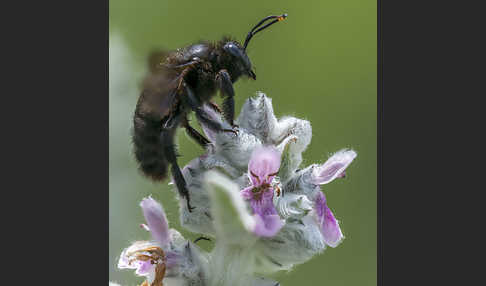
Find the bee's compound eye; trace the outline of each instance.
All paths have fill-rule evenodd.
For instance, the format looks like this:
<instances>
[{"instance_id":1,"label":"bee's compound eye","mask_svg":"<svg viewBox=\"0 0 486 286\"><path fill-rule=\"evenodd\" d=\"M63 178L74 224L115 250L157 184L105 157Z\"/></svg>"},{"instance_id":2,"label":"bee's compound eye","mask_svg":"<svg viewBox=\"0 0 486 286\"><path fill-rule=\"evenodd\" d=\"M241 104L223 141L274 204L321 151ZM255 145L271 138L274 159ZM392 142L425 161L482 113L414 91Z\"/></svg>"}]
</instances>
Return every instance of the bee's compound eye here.
<instances>
[{"instance_id":1,"label":"bee's compound eye","mask_svg":"<svg viewBox=\"0 0 486 286\"><path fill-rule=\"evenodd\" d=\"M236 57L241 57L241 52L239 48L233 43L231 42L229 42L224 45L223 49L231 54Z\"/></svg>"},{"instance_id":2,"label":"bee's compound eye","mask_svg":"<svg viewBox=\"0 0 486 286\"><path fill-rule=\"evenodd\" d=\"M233 56L237 58L243 65L246 71L252 70L251 69L251 64L249 59L244 51L238 47L235 43L231 42L227 42L223 47L224 50L229 53Z\"/></svg>"}]
</instances>

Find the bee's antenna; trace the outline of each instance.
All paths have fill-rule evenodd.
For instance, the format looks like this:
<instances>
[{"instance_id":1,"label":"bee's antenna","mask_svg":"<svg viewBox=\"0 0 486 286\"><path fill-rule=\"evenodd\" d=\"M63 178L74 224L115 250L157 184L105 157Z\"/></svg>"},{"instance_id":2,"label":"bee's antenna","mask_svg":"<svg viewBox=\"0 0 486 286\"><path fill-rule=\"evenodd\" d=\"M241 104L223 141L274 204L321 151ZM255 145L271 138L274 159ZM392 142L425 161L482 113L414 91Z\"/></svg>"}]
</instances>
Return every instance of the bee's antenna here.
<instances>
[{"instance_id":1,"label":"bee's antenna","mask_svg":"<svg viewBox=\"0 0 486 286\"><path fill-rule=\"evenodd\" d=\"M258 24L254 26L248 34L245 40L244 45L244 49L246 52L246 48L250 40L255 34L264 29L277 22L284 20L284 19L289 16L287 14L283 14L279 16L271 15L273 16L268 16L261 20ZM259 28L263 23L271 19L276 19L272 21Z\"/></svg>"}]
</instances>

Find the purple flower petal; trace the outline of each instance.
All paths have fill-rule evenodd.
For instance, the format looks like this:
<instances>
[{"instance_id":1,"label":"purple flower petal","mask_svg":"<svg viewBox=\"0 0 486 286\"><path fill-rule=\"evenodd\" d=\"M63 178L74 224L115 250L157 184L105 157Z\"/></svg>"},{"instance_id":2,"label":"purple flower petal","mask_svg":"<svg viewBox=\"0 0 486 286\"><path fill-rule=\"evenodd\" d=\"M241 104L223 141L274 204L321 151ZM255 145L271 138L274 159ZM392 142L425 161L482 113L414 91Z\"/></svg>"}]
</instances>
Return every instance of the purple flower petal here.
<instances>
[{"instance_id":1,"label":"purple flower petal","mask_svg":"<svg viewBox=\"0 0 486 286\"><path fill-rule=\"evenodd\" d=\"M283 223L280 218L277 212L273 203L273 199L274 191L271 187L267 189L258 194L253 193L254 186L250 186L239 192L244 200L250 200L250 204L253 211L253 216L255 223L253 231L256 235L264 237L271 237L278 233L279 230L283 227Z\"/></svg>"},{"instance_id":2,"label":"purple flower petal","mask_svg":"<svg viewBox=\"0 0 486 286\"><path fill-rule=\"evenodd\" d=\"M167 220L165 214L164 210L160 204L150 197L143 199L140 205L142 207L143 213L149 229L151 233L153 238L159 243L162 248L166 247L170 241L169 229Z\"/></svg>"},{"instance_id":3,"label":"purple flower petal","mask_svg":"<svg viewBox=\"0 0 486 286\"><path fill-rule=\"evenodd\" d=\"M248 166L249 177L253 185L239 191L242 198L249 201L253 212L253 217L255 221L255 225L253 231L256 235L267 237L273 236L282 228L283 224L277 212L273 203L274 189L269 185L278 171L281 163L281 155L279 151L273 147L261 147L254 150L251 156Z\"/></svg>"},{"instance_id":4,"label":"purple flower petal","mask_svg":"<svg viewBox=\"0 0 486 286\"><path fill-rule=\"evenodd\" d=\"M317 168L315 170L312 175L312 179L313 183L319 185L326 184L330 182L336 178L345 176L345 170L354 159L357 155L355 151L351 150L340 150L332 156L323 164Z\"/></svg>"},{"instance_id":5,"label":"purple flower petal","mask_svg":"<svg viewBox=\"0 0 486 286\"><path fill-rule=\"evenodd\" d=\"M340 243L343 238L343 235L339 226L338 222L335 218L332 212L328 207L326 201L325 195L321 192L319 192L316 199L315 204L315 208L318 220L321 227L321 233L326 244L334 248Z\"/></svg>"},{"instance_id":6,"label":"purple flower petal","mask_svg":"<svg viewBox=\"0 0 486 286\"><path fill-rule=\"evenodd\" d=\"M253 194L252 191L254 187L252 186L250 186L240 191L240 195L241 195L243 199L248 200L252 199L253 198Z\"/></svg>"},{"instance_id":7,"label":"purple flower petal","mask_svg":"<svg viewBox=\"0 0 486 286\"><path fill-rule=\"evenodd\" d=\"M143 261L138 260L133 263L137 265L136 266L137 268L135 273L140 276L145 276L149 275L149 273L155 269L156 265L151 263L151 260Z\"/></svg>"},{"instance_id":8,"label":"purple flower petal","mask_svg":"<svg viewBox=\"0 0 486 286\"><path fill-rule=\"evenodd\" d=\"M130 246L122 251L118 263L118 268L123 269L136 269L136 274L140 276L146 276L153 272L155 266L148 261L139 260L137 256L139 253L144 254L143 250L149 248L154 247L158 247L154 243L147 241L136 241Z\"/></svg>"},{"instance_id":9,"label":"purple flower petal","mask_svg":"<svg viewBox=\"0 0 486 286\"><path fill-rule=\"evenodd\" d=\"M253 230L254 233L259 236L264 237L271 237L277 234L282 227L283 223L278 214L268 215L262 216L256 213L253 217L255 221L255 226Z\"/></svg>"},{"instance_id":10,"label":"purple flower petal","mask_svg":"<svg viewBox=\"0 0 486 286\"><path fill-rule=\"evenodd\" d=\"M274 190L271 188L269 188L259 194L253 194L252 192L252 196L250 199L250 204L252 208L254 214L257 214L263 217L263 216L277 214L277 212L273 203Z\"/></svg>"},{"instance_id":11,"label":"purple flower petal","mask_svg":"<svg viewBox=\"0 0 486 286\"><path fill-rule=\"evenodd\" d=\"M259 186L265 183L270 183L273 179L274 175L279 169L281 161L281 156L280 152L273 147L261 147L254 150L251 156L248 166L249 176L251 181L254 186Z\"/></svg>"}]
</instances>

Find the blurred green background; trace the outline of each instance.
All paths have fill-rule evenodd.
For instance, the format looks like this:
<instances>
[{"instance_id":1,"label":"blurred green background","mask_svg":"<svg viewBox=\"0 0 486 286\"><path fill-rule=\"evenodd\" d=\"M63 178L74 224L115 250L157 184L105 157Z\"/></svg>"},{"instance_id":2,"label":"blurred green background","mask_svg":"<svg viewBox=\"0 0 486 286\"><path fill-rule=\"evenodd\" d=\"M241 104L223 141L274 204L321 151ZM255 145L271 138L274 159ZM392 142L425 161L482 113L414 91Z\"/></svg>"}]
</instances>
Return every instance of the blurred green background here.
<instances>
[{"instance_id":1,"label":"blurred green background","mask_svg":"<svg viewBox=\"0 0 486 286\"><path fill-rule=\"evenodd\" d=\"M145 72L146 56L154 48L176 49L201 39L218 40L224 35L234 35L242 42L250 28L266 15L288 13L288 19L255 36L249 46L248 53L258 77L258 81L240 80L235 85L237 114L246 99L261 90L272 98L276 116L291 115L309 120L313 129L313 140L305 152L303 165L324 161L331 153L345 147L356 149L358 157L347 170L347 177L324 186L329 205L339 221L346 239L336 249L329 248L322 254L286 273L279 273L274 276L283 285L333 285L376 285L376 214L377 148L376 49L376 0L253 1L224 1L110 0L109 114L110 125L109 180L109 279L126 286L138 285L143 280L131 271L120 271L115 267L121 250L135 240L148 239L150 235L138 227L144 220L138 204L142 198L150 194L163 203L172 227L177 228L186 238L193 239L199 235L182 230L179 225L177 200L167 184L154 184L143 178L137 170L131 151L130 135L132 115L139 92L140 81ZM178 139L181 155L179 162L181 166L202 153L202 149L194 143L180 129ZM201 241L201 248L210 249L212 242Z\"/></svg>"}]
</instances>

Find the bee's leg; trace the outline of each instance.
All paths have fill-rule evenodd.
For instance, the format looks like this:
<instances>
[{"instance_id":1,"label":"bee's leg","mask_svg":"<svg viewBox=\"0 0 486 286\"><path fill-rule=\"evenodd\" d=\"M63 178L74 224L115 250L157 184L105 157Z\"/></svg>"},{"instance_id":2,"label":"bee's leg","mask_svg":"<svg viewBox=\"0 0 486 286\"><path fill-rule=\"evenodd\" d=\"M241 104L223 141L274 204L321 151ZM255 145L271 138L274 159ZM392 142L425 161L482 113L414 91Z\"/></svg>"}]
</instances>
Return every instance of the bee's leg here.
<instances>
[{"instance_id":1,"label":"bee's leg","mask_svg":"<svg viewBox=\"0 0 486 286\"><path fill-rule=\"evenodd\" d=\"M193 207L190 206L190 199L189 194L186 183L177 161L176 147L174 143L175 131L181 120L182 114L177 114L174 120L176 122L171 129L162 129L160 136L160 138L163 148L164 155L171 166L171 170L174 181L180 196L186 199L187 207L190 213L192 211Z\"/></svg>"},{"instance_id":2,"label":"bee's leg","mask_svg":"<svg viewBox=\"0 0 486 286\"><path fill-rule=\"evenodd\" d=\"M204 148L209 144L211 143L210 141L195 129L191 126L190 127L189 120L186 118L185 117L182 123L183 127L185 128L188 135L200 145Z\"/></svg>"},{"instance_id":3,"label":"bee's leg","mask_svg":"<svg viewBox=\"0 0 486 286\"><path fill-rule=\"evenodd\" d=\"M175 67L182 67L184 66L184 68L177 77L173 80L172 84L175 84L174 88L177 90L175 91L179 93L182 91L182 87L186 85L185 84L184 79L187 74L194 68L195 64L196 63L191 62L190 63L183 65Z\"/></svg>"},{"instance_id":4,"label":"bee's leg","mask_svg":"<svg viewBox=\"0 0 486 286\"><path fill-rule=\"evenodd\" d=\"M173 69L184 68L189 67L193 67L197 64L201 62L201 59L197 57L196 56L193 60L184 64L176 65L164 65L165 67Z\"/></svg>"},{"instance_id":5,"label":"bee's leg","mask_svg":"<svg viewBox=\"0 0 486 286\"><path fill-rule=\"evenodd\" d=\"M234 99L234 90L232 82L229 74L226 69L221 69L216 76L216 81L218 82L221 93L224 98L223 105L223 114L225 119L230 125L234 127Z\"/></svg>"},{"instance_id":6,"label":"bee's leg","mask_svg":"<svg viewBox=\"0 0 486 286\"><path fill-rule=\"evenodd\" d=\"M203 109L200 101L197 97L187 85L185 85L186 95L184 98L187 102L191 109L195 112L196 116L200 123L205 125L209 128L218 132L222 131L225 132L231 132L238 136L237 131L232 129L226 129L218 122L211 118L209 114Z\"/></svg>"}]
</instances>

